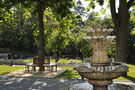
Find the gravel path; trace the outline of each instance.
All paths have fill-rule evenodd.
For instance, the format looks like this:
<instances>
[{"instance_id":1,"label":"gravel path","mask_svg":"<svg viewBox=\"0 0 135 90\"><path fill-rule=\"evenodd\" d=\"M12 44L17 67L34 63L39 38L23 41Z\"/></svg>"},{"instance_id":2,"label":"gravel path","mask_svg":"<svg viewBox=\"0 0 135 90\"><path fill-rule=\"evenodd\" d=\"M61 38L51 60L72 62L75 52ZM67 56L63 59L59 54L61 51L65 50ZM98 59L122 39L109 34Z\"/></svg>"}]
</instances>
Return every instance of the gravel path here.
<instances>
[{"instance_id":1,"label":"gravel path","mask_svg":"<svg viewBox=\"0 0 135 90\"><path fill-rule=\"evenodd\" d=\"M47 78L21 78L13 77L9 77L3 78L5 77L0 77L0 90L59 90L61 88L65 87L65 86L77 83L87 82L87 80L77 79L67 79L53 78L49 78L51 79ZM115 81L113 82L123 84L130 85L135 85L135 82L123 81Z\"/></svg>"},{"instance_id":2,"label":"gravel path","mask_svg":"<svg viewBox=\"0 0 135 90\"><path fill-rule=\"evenodd\" d=\"M58 90L63 87L67 85L70 85L75 83L84 82L83 80L79 79L63 79L55 78L51 79L45 78L20 78L10 77L4 78L0 77L0 90Z\"/></svg>"}]
</instances>

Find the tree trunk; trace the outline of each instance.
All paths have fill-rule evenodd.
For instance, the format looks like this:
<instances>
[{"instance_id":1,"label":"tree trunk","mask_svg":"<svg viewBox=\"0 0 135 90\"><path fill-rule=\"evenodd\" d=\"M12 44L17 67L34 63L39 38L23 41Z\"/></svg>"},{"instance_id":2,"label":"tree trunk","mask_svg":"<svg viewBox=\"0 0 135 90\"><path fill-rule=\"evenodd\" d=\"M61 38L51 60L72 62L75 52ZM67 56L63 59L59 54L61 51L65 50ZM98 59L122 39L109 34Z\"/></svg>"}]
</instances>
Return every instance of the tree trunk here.
<instances>
[{"instance_id":1,"label":"tree trunk","mask_svg":"<svg viewBox=\"0 0 135 90\"><path fill-rule=\"evenodd\" d=\"M117 29L116 34L116 61L121 62L126 62L127 60L127 45L128 35L126 35L128 30L126 27L128 27L126 24L125 26L117 28L116 31ZM125 28L124 29L124 27L125 27Z\"/></svg>"},{"instance_id":2,"label":"tree trunk","mask_svg":"<svg viewBox=\"0 0 135 90\"><path fill-rule=\"evenodd\" d=\"M119 24L119 28L117 28L116 35L116 61L123 62L127 62L127 47L128 33L128 27L129 17L127 5L126 0L120 0L119 12L118 15L120 16L118 16L120 20Z\"/></svg>"},{"instance_id":3,"label":"tree trunk","mask_svg":"<svg viewBox=\"0 0 135 90\"><path fill-rule=\"evenodd\" d=\"M43 11L41 10L38 11L39 25L39 50L38 54L39 58L39 64L38 62L39 67L39 71L41 71L41 73L44 69L43 65L44 61L44 29L43 16Z\"/></svg>"},{"instance_id":4,"label":"tree trunk","mask_svg":"<svg viewBox=\"0 0 135 90\"><path fill-rule=\"evenodd\" d=\"M116 13L116 9L115 0L110 0L110 5L112 17L114 24L116 35L116 61L121 62L126 62L127 60L127 46L128 34L128 30L129 16L128 9L127 5L126 0L119 0L120 5L119 6L118 13Z\"/></svg>"}]
</instances>

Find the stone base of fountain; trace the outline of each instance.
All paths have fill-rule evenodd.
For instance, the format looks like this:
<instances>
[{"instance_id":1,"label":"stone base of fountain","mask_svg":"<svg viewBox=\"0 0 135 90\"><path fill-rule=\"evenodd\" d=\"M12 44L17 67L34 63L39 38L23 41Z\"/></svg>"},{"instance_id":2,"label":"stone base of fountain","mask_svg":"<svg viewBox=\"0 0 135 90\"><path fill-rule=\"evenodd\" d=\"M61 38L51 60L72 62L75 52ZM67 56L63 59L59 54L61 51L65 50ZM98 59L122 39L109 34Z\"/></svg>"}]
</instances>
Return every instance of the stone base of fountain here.
<instances>
[{"instance_id":1,"label":"stone base of fountain","mask_svg":"<svg viewBox=\"0 0 135 90\"><path fill-rule=\"evenodd\" d=\"M61 90L93 90L93 87L92 85L86 82L84 83L79 83L66 86L60 89ZM133 85L132 85L128 84L130 85L118 83L114 83L110 85L109 85L107 89L110 90L135 90L135 84ZM94 90L103 90L106 88L98 87L100 88L95 88Z\"/></svg>"}]
</instances>

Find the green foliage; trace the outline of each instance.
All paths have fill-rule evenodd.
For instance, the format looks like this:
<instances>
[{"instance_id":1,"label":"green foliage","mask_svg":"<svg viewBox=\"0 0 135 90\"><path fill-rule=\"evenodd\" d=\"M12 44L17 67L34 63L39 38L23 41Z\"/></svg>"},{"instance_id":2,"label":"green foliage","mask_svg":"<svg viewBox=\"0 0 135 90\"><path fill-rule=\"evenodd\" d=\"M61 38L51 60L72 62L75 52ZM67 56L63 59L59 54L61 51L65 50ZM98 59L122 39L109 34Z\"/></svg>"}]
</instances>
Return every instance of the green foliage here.
<instances>
[{"instance_id":1,"label":"green foliage","mask_svg":"<svg viewBox=\"0 0 135 90\"><path fill-rule=\"evenodd\" d=\"M84 15L86 12L84 7L83 6L81 1L79 0L78 0L75 7L75 12L78 16L78 13L80 15Z\"/></svg>"},{"instance_id":2,"label":"green foliage","mask_svg":"<svg viewBox=\"0 0 135 90\"><path fill-rule=\"evenodd\" d=\"M94 9L97 3L102 6L103 4L104 6L104 2L108 1L106 0L84 0L86 1L90 1L89 6L90 10L91 8Z\"/></svg>"},{"instance_id":3,"label":"green foliage","mask_svg":"<svg viewBox=\"0 0 135 90\"><path fill-rule=\"evenodd\" d=\"M86 36L86 32L79 26L74 26L76 27L73 27L69 35L70 42L69 42L71 46L75 47L71 49L74 50L74 51L77 55L78 58L78 54L81 58L84 57L88 57L89 55L90 50L91 52L91 46L90 48L89 44L82 38Z\"/></svg>"},{"instance_id":4,"label":"green foliage","mask_svg":"<svg viewBox=\"0 0 135 90\"><path fill-rule=\"evenodd\" d=\"M4 43L0 43L0 46L4 48L9 48L17 50L29 51L33 52L33 51L35 47L35 46L32 45L35 43L33 33L35 29L36 31L37 26L36 17L32 17L30 12L29 11L22 8L20 4L16 5L13 9L12 7L9 12L6 12L2 13L3 18L1 22L0 23L0 41Z\"/></svg>"},{"instance_id":5,"label":"green foliage","mask_svg":"<svg viewBox=\"0 0 135 90\"><path fill-rule=\"evenodd\" d=\"M70 29L74 25L72 19L73 15L68 16L69 13L71 13L69 7L70 9L73 5L73 4L72 0L60 1L59 2L54 0L43 1L36 0L38 1L32 0L23 0L17 1L19 0L13 0L15 1L10 1L15 4L18 3L22 3L15 6L13 7L15 8L11 8L10 12L1 13L3 14L2 20L0 26L0 39L2 43L1 42L0 46L6 48L10 48L18 50L26 50L33 52L33 50L36 51L38 46L39 46L38 37L39 39L39 30L38 26L37 17L35 14L37 14L39 10L39 9L43 11L46 10L44 13L45 33L45 49L46 53L50 53L51 52L56 53L61 53L66 46L67 44L68 46L67 34ZM22 4L26 9L22 8ZM31 13L36 12L33 14Z\"/></svg>"},{"instance_id":6,"label":"green foliage","mask_svg":"<svg viewBox=\"0 0 135 90\"><path fill-rule=\"evenodd\" d=\"M79 0L78 0L76 4L75 3L74 11L75 9L76 20L79 22L76 22L76 25L78 25L82 27L83 27L83 23L82 18L83 17L85 16L87 12L86 11L84 6L83 8L83 5L81 1Z\"/></svg>"},{"instance_id":7,"label":"green foliage","mask_svg":"<svg viewBox=\"0 0 135 90\"><path fill-rule=\"evenodd\" d=\"M135 35L135 28L134 28L131 33L131 35Z\"/></svg>"},{"instance_id":8,"label":"green foliage","mask_svg":"<svg viewBox=\"0 0 135 90\"><path fill-rule=\"evenodd\" d=\"M27 1L25 0L21 2L25 7L26 5L31 6L31 4L33 8L35 13L38 14L39 18L39 54L38 52L39 56L39 57L43 57L44 55L44 47L46 43L44 45L44 20L43 22L44 15L44 11L48 8L50 8L55 16L56 16L58 21L59 21L60 23L61 19L65 18L69 18L70 16L69 14L71 13L70 9L73 5L73 1L71 0L57 0L59 1L53 0L27 0ZM62 43L62 46L61 46L61 43L60 42L56 43L58 42L55 43L54 41L54 44L58 43L56 44L60 46L56 46L56 47L55 49L53 44L52 44L53 46L50 46L54 49L52 50L57 50L61 51L62 49L61 47L63 46L66 45ZM64 33L58 33L58 35L60 35L64 38L58 37L55 38L60 41L63 42L64 42L65 38L64 40L65 37L63 37L64 35ZM63 30L63 28L66 24L63 24L61 21L60 26L63 27L58 29L60 30ZM39 67L39 68L42 72L43 68L43 67ZM40 63L42 63L43 59L41 59ZM62 24L64 25L61 25Z\"/></svg>"},{"instance_id":9,"label":"green foliage","mask_svg":"<svg viewBox=\"0 0 135 90\"><path fill-rule=\"evenodd\" d=\"M109 49L108 47L108 54L109 58L115 58L116 53L115 55L116 47L115 49L116 41L117 40L113 40L112 44L111 42Z\"/></svg>"},{"instance_id":10,"label":"green foliage","mask_svg":"<svg viewBox=\"0 0 135 90\"><path fill-rule=\"evenodd\" d=\"M92 49L90 45L87 43L89 42L87 42L83 39L82 38L79 44L81 54L82 52L83 57L85 57L85 58L90 56L91 54L92 56Z\"/></svg>"},{"instance_id":11,"label":"green foliage","mask_svg":"<svg viewBox=\"0 0 135 90\"><path fill-rule=\"evenodd\" d=\"M130 63L135 63L134 59L135 57L135 33L134 35L135 29L135 20L134 13L135 15L134 11L132 14L131 12L131 18L130 18L128 30L129 30L128 34L129 36L127 46L128 50L127 48L127 61Z\"/></svg>"},{"instance_id":12,"label":"green foliage","mask_svg":"<svg viewBox=\"0 0 135 90\"><path fill-rule=\"evenodd\" d=\"M69 41L67 35L71 27L73 27L74 24L72 24L73 20L72 22L72 18L70 18L66 17L62 19L62 17L58 22L57 19L52 12L52 10L48 8L45 12L45 19L44 17L45 25L45 31L44 29L45 36L44 34L45 40L44 38L45 42L45 46L44 49L45 47L45 52L48 53L52 53L50 52L54 53L61 54L64 49L68 44Z\"/></svg>"},{"instance_id":13,"label":"green foliage","mask_svg":"<svg viewBox=\"0 0 135 90\"><path fill-rule=\"evenodd\" d=\"M45 9L49 7L50 8L51 8L55 15L59 17L63 17L68 16L67 14L71 13L70 9L74 4L75 3L71 0L19 0L21 1L15 0L16 2L20 2L23 6L29 8L33 8L33 12L36 14L40 11L44 11Z\"/></svg>"},{"instance_id":14,"label":"green foliage","mask_svg":"<svg viewBox=\"0 0 135 90\"><path fill-rule=\"evenodd\" d=\"M103 9L103 7L100 11L104 16L106 13L106 9Z\"/></svg>"},{"instance_id":15,"label":"green foliage","mask_svg":"<svg viewBox=\"0 0 135 90\"><path fill-rule=\"evenodd\" d=\"M104 4L104 0L98 0L96 1L100 4L98 5L103 5Z\"/></svg>"},{"instance_id":16,"label":"green foliage","mask_svg":"<svg viewBox=\"0 0 135 90\"><path fill-rule=\"evenodd\" d=\"M94 9L95 8L95 4L94 0L91 0L89 4L89 9L92 9L90 8ZM88 1L89 1L90 0L88 0Z\"/></svg>"},{"instance_id":17,"label":"green foliage","mask_svg":"<svg viewBox=\"0 0 135 90\"><path fill-rule=\"evenodd\" d=\"M85 22L84 20L84 26L88 26L93 27L101 24L101 18L96 17L99 15L95 12L92 12L88 14L88 18Z\"/></svg>"},{"instance_id":18,"label":"green foliage","mask_svg":"<svg viewBox=\"0 0 135 90\"><path fill-rule=\"evenodd\" d=\"M85 22L84 20L84 25L87 26L94 27L98 25L106 25L108 29L109 28L113 28L113 24L111 18L111 17L106 15L103 19L100 17L99 18L99 13L95 12L92 12L88 14L88 18Z\"/></svg>"}]
</instances>

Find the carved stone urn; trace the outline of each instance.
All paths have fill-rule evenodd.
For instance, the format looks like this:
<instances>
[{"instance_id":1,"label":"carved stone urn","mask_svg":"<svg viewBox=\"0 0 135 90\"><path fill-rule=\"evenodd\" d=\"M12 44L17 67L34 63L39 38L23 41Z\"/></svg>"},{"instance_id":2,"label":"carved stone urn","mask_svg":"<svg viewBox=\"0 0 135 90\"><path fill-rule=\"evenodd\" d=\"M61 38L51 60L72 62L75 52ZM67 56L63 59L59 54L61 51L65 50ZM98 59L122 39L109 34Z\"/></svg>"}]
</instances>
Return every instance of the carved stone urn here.
<instances>
[{"instance_id":1,"label":"carved stone urn","mask_svg":"<svg viewBox=\"0 0 135 90\"><path fill-rule=\"evenodd\" d=\"M93 89L96 90L108 90L108 85L112 84L113 83L112 80L116 78L117 78L122 75L128 71L128 65L124 63L120 62L111 62L108 57L107 52L109 46L113 39L114 41L115 37L116 36L109 36L109 34L114 30L112 29L107 29L103 26L99 26L101 27L97 27L91 30L86 31L90 34L91 37L84 37L85 40L91 45L93 49L92 56L90 62L91 63L83 63L75 65L74 68L82 77L87 78L89 83L93 85Z\"/></svg>"}]
</instances>

